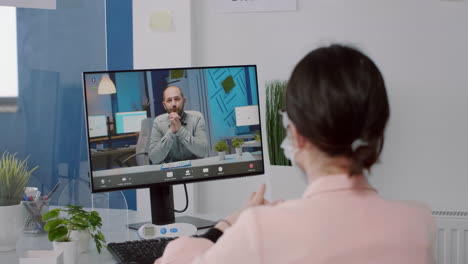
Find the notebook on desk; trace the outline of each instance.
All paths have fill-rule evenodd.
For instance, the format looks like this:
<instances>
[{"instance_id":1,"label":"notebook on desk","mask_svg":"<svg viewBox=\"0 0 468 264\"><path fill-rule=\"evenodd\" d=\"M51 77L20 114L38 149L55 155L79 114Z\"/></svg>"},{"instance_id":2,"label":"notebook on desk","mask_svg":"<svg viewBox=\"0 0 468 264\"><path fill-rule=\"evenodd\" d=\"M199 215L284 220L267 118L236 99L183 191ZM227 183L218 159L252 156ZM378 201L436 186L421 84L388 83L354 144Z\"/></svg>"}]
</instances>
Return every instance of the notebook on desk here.
<instances>
[{"instance_id":1,"label":"notebook on desk","mask_svg":"<svg viewBox=\"0 0 468 264\"><path fill-rule=\"evenodd\" d=\"M166 163L162 164L161 169L162 170L178 168L182 167L186 167L191 166L191 162L190 160L186 160L184 161L180 161L176 162Z\"/></svg>"}]
</instances>

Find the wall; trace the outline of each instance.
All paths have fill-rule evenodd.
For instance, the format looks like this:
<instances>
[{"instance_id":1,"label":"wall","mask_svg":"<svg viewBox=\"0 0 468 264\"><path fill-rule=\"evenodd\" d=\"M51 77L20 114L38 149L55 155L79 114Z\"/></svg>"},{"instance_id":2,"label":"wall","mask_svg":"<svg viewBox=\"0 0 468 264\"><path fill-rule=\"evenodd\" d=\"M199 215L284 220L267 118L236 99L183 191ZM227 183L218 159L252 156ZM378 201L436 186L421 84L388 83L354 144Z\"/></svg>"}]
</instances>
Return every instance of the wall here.
<instances>
[{"instance_id":1,"label":"wall","mask_svg":"<svg viewBox=\"0 0 468 264\"><path fill-rule=\"evenodd\" d=\"M226 136L233 137L242 134L246 134L250 132L250 127L246 126L240 127L236 127L235 114L235 109L236 107L249 105L250 98L252 93L250 89L256 89L256 87L247 86L247 73L249 69L245 67L234 67L232 68L211 68L206 70L205 74L207 82L207 86L210 110L210 114L213 125L213 130L212 141L217 142ZM226 92L222 84L229 76L233 81L234 87ZM255 102L252 104L256 104L259 102Z\"/></svg>"},{"instance_id":2,"label":"wall","mask_svg":"<svg viewBox=\"0 0 468 264\"><path fill-rule=\"evenodd\" d=\"M117 99L117 112L123 112L142 111L141 103L143 95L142 95L140 90L135 87L141 86L140 82L141 80L140 75L143 75L145 73L135 72L129 72L125 73L121 73L115 74L116 86L117 91L116 95Z\"/></svg>"},{"instance_id":3,"label":"wall","mask_svg":"<svg viewBox=\"0 0 468 264\"><path fill-rule=\"evenodd\" d=\"M466 121L468 90L465 85L468 81L468 37L465 32L468 21L468 7L466 2L428 1L420 0L408 1L402 0L386 1L364 0L318 0L312 1L298 0L298 12L242 13L219 13L214 9L216 0L197 0L197 4L193 6L193 39L192 58L194 66L213 65L258 64L261 112L265 117L265 81L275 79L287 79L296 62L309 51L318 45L339 42L355 45L372 57L381 69L386 80L391 106L391 118L387 132L386 143L381 162L372 172L371 181L383 196L395 199L415 199L424 201L433 208L458 209L468 210L466 187L468 183L464 166L468 161L466 150L468 146L468 125ZM297 172L292 169L277 170L268 166L267 177L256 177L243 180L222 181L199 184L201 211L227 212L240 204L248 192L256 188L260 182L268 181L273 189L270 195L274 197L300 197L304 186ZM291 177L292 184L288 187L286 177ZM216 202L222 196L223 203Z\"/></svg>"},{"instance_id":4,"label":"wall","mask_svg":"<svg viewBox=\"0 0 468 264\"><path fill-rule=\"evenodd\" d=\"M191 66L191 0L162 0L158 1L144 0L133 1L133 45L134 49L133 56L134 69L141 69L164 68L179 67ZM152 27L152 19L156 13L161 11L170 11L172 16L172 26L169 32L160 30L156 27ZM148 189L140 189L137 193L137 198L138 210L146 213L150 215L149 193ZM174 187L175 209L182 209L185 205L185 201L183 189L181 185ZM194 211L193 196L193 184L187 186L190 203L187 213L191 213Z\"/></svg>"}]
</instances>

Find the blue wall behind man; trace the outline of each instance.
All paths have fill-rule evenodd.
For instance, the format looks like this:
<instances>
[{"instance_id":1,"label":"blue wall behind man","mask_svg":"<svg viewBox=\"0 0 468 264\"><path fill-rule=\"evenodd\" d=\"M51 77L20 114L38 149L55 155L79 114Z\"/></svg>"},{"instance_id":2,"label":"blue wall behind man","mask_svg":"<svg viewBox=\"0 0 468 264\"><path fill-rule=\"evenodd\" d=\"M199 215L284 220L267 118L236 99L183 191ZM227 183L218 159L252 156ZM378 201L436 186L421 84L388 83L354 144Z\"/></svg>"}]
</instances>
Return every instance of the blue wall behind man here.
<instances>
[{"instance_id":1,"label":"blue wall behind man","mask_svg":"<svg viewBox=\"0 0 468 264\"><path fill-rule=\"evenodd\" d=\"M216 142L225 136L235 136L251 132L249 127L237 127L235 119L235 107L254 105L258 104L257 87L255 71L253 67L226 67L222 68L212 68L205 70L208 87L208 96L210 104L210 109L213 126L213 136ZM227 78L232 78L234 85L231 90L226 91L222 84Z\"/></svg>"}]
</instances>

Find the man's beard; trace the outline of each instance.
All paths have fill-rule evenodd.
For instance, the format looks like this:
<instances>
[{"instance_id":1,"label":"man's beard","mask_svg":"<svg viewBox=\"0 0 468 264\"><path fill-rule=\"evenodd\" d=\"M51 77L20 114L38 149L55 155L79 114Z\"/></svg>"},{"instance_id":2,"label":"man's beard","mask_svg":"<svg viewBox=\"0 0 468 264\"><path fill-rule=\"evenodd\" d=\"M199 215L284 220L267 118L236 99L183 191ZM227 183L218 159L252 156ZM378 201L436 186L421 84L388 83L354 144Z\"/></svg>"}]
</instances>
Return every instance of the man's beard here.
<instances>
[{"instance_id":1,"label":"man's beard","mask_svg":"<svg viewBox=\"0 0 468 264\"><path fill-rule=\"evenodd\" d=\"M180 117L184 109L184 105L183 105L179 108L172 108L167 111L169 115L170 114L174 112L176 112Z\"/></svg>"}]
</instances>

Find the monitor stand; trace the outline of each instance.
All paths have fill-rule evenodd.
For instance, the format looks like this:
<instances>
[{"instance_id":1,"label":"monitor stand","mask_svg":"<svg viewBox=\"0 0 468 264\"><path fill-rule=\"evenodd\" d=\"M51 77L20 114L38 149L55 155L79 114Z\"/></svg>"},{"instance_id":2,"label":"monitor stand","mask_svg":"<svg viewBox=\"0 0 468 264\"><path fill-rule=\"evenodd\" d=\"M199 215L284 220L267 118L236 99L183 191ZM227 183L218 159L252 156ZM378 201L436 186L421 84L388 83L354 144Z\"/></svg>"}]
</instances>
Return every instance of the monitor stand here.
<instances>
[{"instance_id":1,"label":"monitor stand","mask_svg":"<svg viewBox=\"0 0 468 264\"><path fill-rule=\"evenodd\" d=\"M175 223L188 223L192 224L198 228L196 229L202 229L211 227L215 225L215 222L204 219L188 216L175 217L175 212L173 211L174 205L173 193L173 189L171 185L165 186L150 187L150 199L151 207L152 223L156 225L163 225ZM138 230L141 226L151 222L144 222L140 223L129 224L128 227L131 229Z\"/></svg>"}]
</instances>

